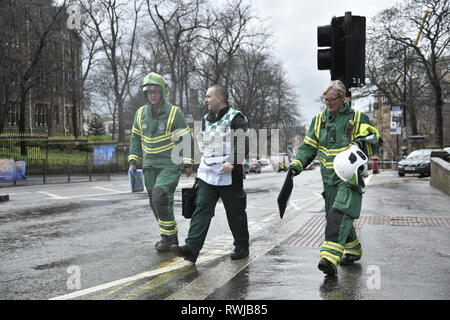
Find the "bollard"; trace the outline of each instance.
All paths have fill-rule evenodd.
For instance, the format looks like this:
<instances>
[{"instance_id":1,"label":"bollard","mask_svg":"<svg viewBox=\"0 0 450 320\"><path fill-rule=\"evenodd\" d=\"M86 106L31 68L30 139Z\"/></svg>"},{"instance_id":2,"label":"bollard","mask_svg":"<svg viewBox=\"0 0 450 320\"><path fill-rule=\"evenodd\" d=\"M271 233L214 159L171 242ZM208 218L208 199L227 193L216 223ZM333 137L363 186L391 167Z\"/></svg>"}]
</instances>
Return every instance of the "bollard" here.
<instances>
[{"instance_id":1,"label":"bollard","mask_svg":"<svg viewBox=\"0 0 450 320\"><path fill-rule=\"evenodd\" d=\"M373 174L377 174L379 173L379 169L378 164L379 158L375 156L371 158L372 162L372 172Z\"/></svg>"}]
</instances>

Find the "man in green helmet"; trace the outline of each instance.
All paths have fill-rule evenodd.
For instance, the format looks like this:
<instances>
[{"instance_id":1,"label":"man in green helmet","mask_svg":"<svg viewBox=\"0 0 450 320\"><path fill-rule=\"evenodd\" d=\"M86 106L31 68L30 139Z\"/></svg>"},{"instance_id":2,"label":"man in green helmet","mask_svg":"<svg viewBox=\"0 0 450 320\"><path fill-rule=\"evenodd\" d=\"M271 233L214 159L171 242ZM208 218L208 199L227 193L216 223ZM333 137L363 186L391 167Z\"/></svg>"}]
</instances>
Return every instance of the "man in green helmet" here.
<instances>
[{"instance_id":1,"label":"man in green helmet","mask_svg":"<svg viewBox=\"0 0 450 320\"><path fill-rule=\"evenodd\" d=\"M171 156L173 148L184 139L190 139L190 130L187 124L183 113L180 108L172 105L165 100L169 92L165 79L158 74L150 73L144 79L142 83L142 89L148 103L138 109L135 115L130 141L130 150L129 154L130 170L136 170L138 160L142 157L145 186L149 196L150 206L159 224L161 240L156 243L155 247L158 252L168 252L171 245L178 244L177 233L178 229L173 210L174 193L179 181L183 165L187 177L192 174L193 158L183 158L183 164L175 163Z\"/></svg>"},{"instance_id":2,"label":"man in green helmet","mask_svg":"<svg viewBox=\"0 0 450 320\"><path fill-rule=\"evenodd\" d=\"M370 122L368 116L359 111L352 109L350 103L346 101L346 87L340 80L332 82L325 87L322 98L327 108L313 118L311 125L304 139L297 152L295 160L291 163L290 168L292 174L297 175L303 171L313 160L318 153L321 163L321 172L324 189L323 195L325 202L326 219L325 238L320 251L319 269L329 275L336 275L338 265L349 265L360 259L362 254L362 248L353 225L353 220L359 218L360 215L364 182L361 176L360 164L368 160L363 158L377 153L382 141L378 131ZM349 152L348 163L336 163L337 157L342 152ZM349 149L351 145L357 145L359 152L352 155ZM340 174L339 170L343 170L347 175ZM340 176L347 176L345 182Z\"/></svg>"}]
</instances>

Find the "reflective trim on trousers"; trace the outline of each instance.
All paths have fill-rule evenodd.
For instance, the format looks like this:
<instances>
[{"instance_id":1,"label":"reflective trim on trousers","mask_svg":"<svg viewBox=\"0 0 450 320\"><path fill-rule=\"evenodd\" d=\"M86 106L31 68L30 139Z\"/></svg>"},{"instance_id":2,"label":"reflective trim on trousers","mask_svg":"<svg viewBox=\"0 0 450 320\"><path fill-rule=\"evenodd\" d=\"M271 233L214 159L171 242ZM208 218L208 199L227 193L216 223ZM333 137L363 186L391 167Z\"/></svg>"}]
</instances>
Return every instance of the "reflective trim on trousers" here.
<instances>
[{"instance_id":1,"label":"reflective trim on trousers","mask_svg":"<svg viewBox=\"0 0 450 320\"><path fill-rule=\"evenodd\" d=\"M331 252L325 251L321 251L320 253L320 257L321 259L324 258L331 262L336 266L338 265L341 259L341 257L330 253Z\"/></svg>"}]
</instances>

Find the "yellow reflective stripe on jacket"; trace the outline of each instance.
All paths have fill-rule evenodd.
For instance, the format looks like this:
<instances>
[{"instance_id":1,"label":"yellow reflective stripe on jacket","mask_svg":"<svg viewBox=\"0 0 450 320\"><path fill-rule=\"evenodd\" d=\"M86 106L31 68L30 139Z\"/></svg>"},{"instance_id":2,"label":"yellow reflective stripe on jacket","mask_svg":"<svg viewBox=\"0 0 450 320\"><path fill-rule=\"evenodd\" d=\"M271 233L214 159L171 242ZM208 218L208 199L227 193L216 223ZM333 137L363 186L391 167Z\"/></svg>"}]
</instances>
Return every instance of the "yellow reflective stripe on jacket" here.
<instances>
[{"instance_id":1,"label":"yellow reflective stripe on jacket","mask_svg":"<svg viewBox=\"0 0 450 320\"><path fill-rule=\"evenodd\" d=\"M172 136L173 138L176 137L178 138L183 136L189 133L190 132L190 128L188 127L184 129L178 129L173 132Z\"/></svg>"},{"instance_id":2,"label":"yellow reflective stripe on jacket","mask_svg":"<svg viewBox=\"0 0 450 320\"><path fill-rule=\"evenodd\" d=\"M146 147L144 144L140 145L142 146L142 150L146 153L151 154L161 153L161 152L169 150L176 146L174 142L172 142L168 144L157 148L152 148Z\"/></svg>"},{"instance_id":3,"label":"yellow reflective stripe on jacket","mask_svg":"<svg viewBox=\"0 0 450 320\"><path fill-rule=\"evenodd\" d=\"M366 147L368 155L368 156L372 156L374 153L372 149L372 145L370 143L366 143Z\"/></svg>"},{"instance_id":4,"label":"yellow reflective stripe on jacket","mask_svg":"<svg viewBox=\"0 0 450 320\"><path fill-rule=\"evenodd\" d=\"M320 156L320 160L323 165L326 169L334 169L333 165L333 161L329 162L325 161L327 160L325 159L321 157Z\"/></svg>"},{"instance_id":5,"label":"yellow reflective stripe on jacket","mask_svg":"<svg viewBox=\"0 0 450 320\"><path fill-rule=\"evenodd\" d=\"M139 159L140 158L136 155L131 155L133 154L129 155L128 160L128 161L132 161L133 160L138 161Z\"/></svg>"},{"instance_id":6,"label":"yellow reflective stripe on jacket","mask_svg":"<svg viewBox=\"0 0 450 320\"><path fill-rule=\"evenodd\" d=\"M152 138L149 138L145 136L142 136L142 140L147 143L156 143L161 142L167 140L173 140L173 137L177 137L178 138L187 134L190 132L190 128L188 127L184 129L177 129L175 132L167 134Z\"/></svg>"},{"instance_id":7,"label":"yellow reflective stripe on jacket","mask_svg":"<svg viewBox=\"0 0 450 320\"><path fill-rule=\"evenodd\" d=\"M348 146L342 148L336 149L327 149L327 148L323 146L319 146L319 150L327 156L335 156L341 152L346 150L350 147Z\"/></svg>"},{"instance_id":8,"label":"yellow reflective stripe on jacket","mask_svg":"<svg viewBox=\"0 0 450 320\"><path fill-rule=\"evenodd\" d=\"M317 149L319 145L319 142L307 136L305 136L304 141L306 144L310 145L314 148Z\"/></svg>"},{"instance_id":9,"label":"yellow reflective stripe on jacket","mask_svg":"<svg viewBox=\"0 0 450 320\"><path fill-rule=\"evenodd\" d=\"M136 134L142 137L142 115L144 107L140 107L137 112L136 118L137 126L136 128L133 124L132 129L132 133Z\"/></svg>"},{"instance_id":10,"label":"yellow reflective stripe on jacket","mask_svg":"<svg viewBox=\"0 0 450 320\"><path fill-rule=\"evenodd\" d=\"M132 129L132 133L134 133L142 137L142 131L138 130L137 128L133 127Z\"/></svg>"},{"instance_id":11,"label":"yellow reflective stripe on jacket","mask_svg":"<svg viewBox=\"0 0 450 320\"><path fill-rule=\"evenodd\" d=\"M176 106L172 106L167 122L166 129L165 134L166 132L166 135L170 134L171 130L175 117L176 113L178 108Z\"/></svg>"},{"instance_id":12,"label":"yellow reflective stripe on jacket","mask_svg":"<svg viewBox=\"0 0 450 320\"><path fill-rule=\"evenodd\" d=\"M162 141L171 139L172 134L165 135L167 134L159 136L153 138L145 137L147 136L142 136L142 140L143 140L147 143L155 143L160 142Z\"/></svg>"},{"instance_id":13,"label":"yellow reflective stripe on jacket","mask_svg":"<svg viewBox=\"0 0 450 320\"><path fill-rule=\"evenodd\" d=\"M314 130L317 140L319 140L320 131L321 125L323 114L323 112L320 112L315 118L315 123Z\"/></svg>"},{"instance_id":14,"label":"yellow reflective stripe on jacket","mask_svg":"<svg viewBox=\"0 0 450 320\"><path fill-rule=\"evenodd\" d=\"M355 126L353 129L352 134L352 141L355 141L358 131L359 133L360 121L362 112L357 110L355 111L354 112L354 119L353 119Z\"/></svg>"},{"instance_id":15,"label":"yellow reflective stripe on jacket","mask_svg":"<svg viewBox=\"0 0 450 320\"><path fill-rule=\"evenodd\" d=\"M292 161L291 165L299 166L302 172L304 169L303 165L300 160L295 159L295 160Z\"/></svg>"},{"instance_id":16,"label":"yellow reflective stripe on jacket","mask_svg":"<svg viewBox=\"0 0 450 320\"><path fill-rule=\"evenodd\" d=\"M144 106L140 108L139 109L137 113L137 120L138 128L136 128L137 130L141 132L142 135L142 115L144 108Z\"/></svg>"}]
</instances>

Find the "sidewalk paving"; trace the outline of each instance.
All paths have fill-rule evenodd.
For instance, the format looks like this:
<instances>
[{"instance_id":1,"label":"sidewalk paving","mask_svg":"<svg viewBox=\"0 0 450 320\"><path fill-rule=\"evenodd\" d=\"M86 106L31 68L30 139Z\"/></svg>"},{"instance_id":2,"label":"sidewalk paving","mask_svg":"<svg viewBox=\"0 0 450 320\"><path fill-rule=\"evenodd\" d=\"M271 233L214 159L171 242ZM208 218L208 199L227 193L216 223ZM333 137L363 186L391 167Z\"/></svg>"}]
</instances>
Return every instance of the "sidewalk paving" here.
<instances>
[{"instance_id":1,"label":"sidewalk paving","mask_svg":"<svg viewBox=\"0 0 450 320\"><path fill-rule=\"evenodd\" d=\"M364 253L361 261L351 266L339 266L338 277L326 277L317 268L320 246L316 241L314 245L297 244L293 241L284 241L246 267L224 285L209 295L206 299L249 300L332 299L357 300L389 299L398 300L410 299L432 300L450 300L450 197L431 186L428 179L399 179L390 173L373 176L364 196L362 216L359 220L359 235ZM312 218L319 219L317 215L324 215L322 201L308 211ZM323 227L318 232L323 232ZM287 235L287 239L293 235Z\"/></svg>"}]
</instances>

